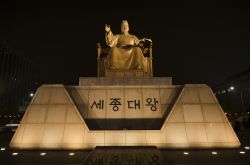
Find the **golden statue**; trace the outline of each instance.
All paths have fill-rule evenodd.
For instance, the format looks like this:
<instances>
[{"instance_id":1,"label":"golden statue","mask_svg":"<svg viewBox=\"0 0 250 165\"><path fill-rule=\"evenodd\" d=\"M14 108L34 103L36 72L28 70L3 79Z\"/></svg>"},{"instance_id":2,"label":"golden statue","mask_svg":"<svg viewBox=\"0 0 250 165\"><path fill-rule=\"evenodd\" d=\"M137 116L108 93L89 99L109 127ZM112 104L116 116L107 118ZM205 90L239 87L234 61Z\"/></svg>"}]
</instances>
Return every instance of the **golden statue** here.
<instances>
[{"instance_id":1,"label":"golden statue","mask_svg":"<svg viewBox=\"0 0 250 165\"><path fill-rule=\"evenodd\" d=\"M146 64L147 60L144 57L141 48L138 46L140 42L148 40L148 41L152 42L151 40L146 38L140 39L133 35L129 34L129 25L127 21L123 20L121 24L121 34L113 35L110 26L106 25L105 26L106 35L105 36L107 45L111 47L108 54L107 60L107 64L108 68L113 69L129 70L134 69L140 69L144 70L147 68L144 66L148 65Z\"/></svg>"}]
</instances>

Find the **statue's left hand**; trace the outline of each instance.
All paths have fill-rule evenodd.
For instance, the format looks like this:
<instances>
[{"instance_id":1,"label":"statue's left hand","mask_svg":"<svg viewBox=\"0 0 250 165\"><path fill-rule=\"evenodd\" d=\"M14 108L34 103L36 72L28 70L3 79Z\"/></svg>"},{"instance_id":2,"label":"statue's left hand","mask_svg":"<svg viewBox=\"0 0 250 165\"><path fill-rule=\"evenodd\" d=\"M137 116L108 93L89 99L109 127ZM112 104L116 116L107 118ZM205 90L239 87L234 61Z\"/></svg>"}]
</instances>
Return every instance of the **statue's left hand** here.
<instances>
[{"instance_id":1,"label":"statue's left hand","mask_svg":"<svg viewBox=\"0 0 250 165\"><path fill-rule=\"evenodd\" d=\"M143 38L144 39L140 39L139 42L142 42L140 41L145 42L147 39L147 41L152 42L152 40L151 39Z\"/></svg>"},{"instance_id":2,"label":"statue's left hand","mask_svg":"<svg viewBox=\"0 0 250 165\"><path fill-rule=\"evenodd\" d=\"M144 38L144 42L146 40L150 42L152 42L152 40L150 39Z\"/></svg>"},{"instance_id":3,"label":"statue's left hand","mask_svg":"<svg viewBox=\"0 0 250 165\"><path fill-rule=\"evenodd\" d=\"M145 42L145 38L141 39L140 38L139 42Z\"/></svg>"}]
</instances>

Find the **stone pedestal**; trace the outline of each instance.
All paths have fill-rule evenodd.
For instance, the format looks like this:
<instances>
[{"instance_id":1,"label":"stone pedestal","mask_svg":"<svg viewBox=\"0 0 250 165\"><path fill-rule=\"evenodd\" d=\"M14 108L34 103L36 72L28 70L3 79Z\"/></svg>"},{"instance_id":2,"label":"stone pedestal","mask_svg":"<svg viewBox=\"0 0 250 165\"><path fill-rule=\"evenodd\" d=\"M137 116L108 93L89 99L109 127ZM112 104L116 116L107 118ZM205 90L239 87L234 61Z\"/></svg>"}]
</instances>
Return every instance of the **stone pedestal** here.
<instances>
[{"instance_id":1,"label":"stone pedestal","mask_svg":"<svg viewBox=\"0 0 250 165\"><path fill-rule=\"evenodd\" d=\"M80 86L48 85L43 85L38 89L31 102L16 132L11 141L10 146L14 148L31 149L89 149L98 146L155 146L161 148L226 148L239 147L240 143L229 122L212 91L207 85L201 84L189 84L182 86L172 85L171 78L125 79L126 78L80 78Z\"/></svg>"},{"instance_id":2,"label":"stone pedestal","mask_svg":"<svg viewBox=\"0 0 250 165\"><path fill-rule=\"evenodd\" d=\"M166 85L172 85L172 77L158 77L150 78L152 77L146 78L142 77L140 78L128 77L124 78L102 77L80 77L79 80L79 86L114 86L121 85L119 86L130 85L149 86L149 85L153 86Z\"/></svg>"}]
</instances>

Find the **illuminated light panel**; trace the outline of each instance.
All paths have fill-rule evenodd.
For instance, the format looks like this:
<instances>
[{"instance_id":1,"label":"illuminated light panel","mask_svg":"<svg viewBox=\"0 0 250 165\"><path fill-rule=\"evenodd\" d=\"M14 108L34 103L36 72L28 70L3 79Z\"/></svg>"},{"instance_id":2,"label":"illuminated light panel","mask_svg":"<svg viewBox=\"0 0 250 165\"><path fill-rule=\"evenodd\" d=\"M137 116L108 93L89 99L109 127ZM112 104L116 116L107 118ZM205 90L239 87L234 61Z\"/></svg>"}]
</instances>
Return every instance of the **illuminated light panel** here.
<instances>
[{"instance_id":1,"label":"illuminated light panel","mask_svg":"<svg viewBox=\"0 0 250 165\"><path fill-rule=\"evenodd\" d=\"M15 123L11 124L6 124L7 127L12 127L19 126L19 124L13 124Z\"/></svg>"},{"instance_id":2,"label":"illuminated light panel","mask_svg":"<svg viewBox=\"0 0 250 165\"><path fill-rule=\"evenodd\" d=\"M243 147L247 150L249 150L250 148L249 146L248 146Z\"/></svg>"},{"instance_id":3,"label":"illuminated light panel","mask_svg":"<svg viewBox=\"0 0 250 165\"><path fill-rule=\"evenodd\" d=\"M17 152L13 152L12 155L15 156L19 154Z\"/></svg>"},{"instance_id":4,"label":"illuminated light panel","mask_svg":"<svg viewBox=\"0 0 250 165\"><path fill-rule=\"evenodd\" d=\"M0 149L1 151L5 151L7 149L3 147Z\"/></svg>"},{"instance_id":5,"label":"illuminated light panel","mask_svg":"<svg viewBox=\"0 0 250 165\"><path fill-rule=\"evenodd\" d=\"M74 154L76 153L70 153L67 155L72 156L76 155Z\"/></svg>"},{"instance_id":6,"label":"illuminated light panel","mask_svg":"<svg viewBox=\"0 0 250 165\"><path fill-rule=\"evenodd\" d=\"M214 152L213 150L212 155L217 155L219 153L215 151Z\"/></svg>"},{"instance_id":7,"label":"illuminated light panel","mask_svg":"<svg viewBox=\"0 0 250 165\"><path fill-rule=\"evenodd\" d=\"M42 156L45 156L46 154L47 153L43 152L39 154Z\"/></svg>"},{"instance_id":8,"label":"illuminated light panel","mask_svg":"<svg viewBox=\"0 0 250 165\"><path fill-rule=\"evenodd\" d=\"M182 153L185 155L186 155L190 154L187 152Z\"/></svg>"},{"instance_id":9,"label":"illuminated light panel","mask_svg":"<svg viewBox=\"0 0 250 165\"><path fill-rule=\"evenodd\" d=\"M245 154L245 151L241 151L238 153L242 154Z\"/></svg>"}]
</instances>

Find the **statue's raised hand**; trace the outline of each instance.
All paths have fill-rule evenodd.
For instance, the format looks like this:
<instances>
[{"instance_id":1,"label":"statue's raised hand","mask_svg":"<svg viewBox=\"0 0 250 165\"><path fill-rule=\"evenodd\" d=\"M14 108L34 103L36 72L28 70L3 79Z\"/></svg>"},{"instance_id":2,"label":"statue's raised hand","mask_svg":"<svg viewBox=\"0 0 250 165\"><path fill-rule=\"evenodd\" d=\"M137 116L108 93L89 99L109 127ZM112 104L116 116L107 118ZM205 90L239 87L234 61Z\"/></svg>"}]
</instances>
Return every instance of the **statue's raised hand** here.
<instances>
[{"instance_id":1,"label":"statue's raised hand","mask_svg":"<svg viewBox=\"0 0 250 165\"><path fill-rule=\"evenodd\" d=\"M111 31L110 26L110 25L105 24L105 30L107 33Z\"/></svg>"}]
</instances>

